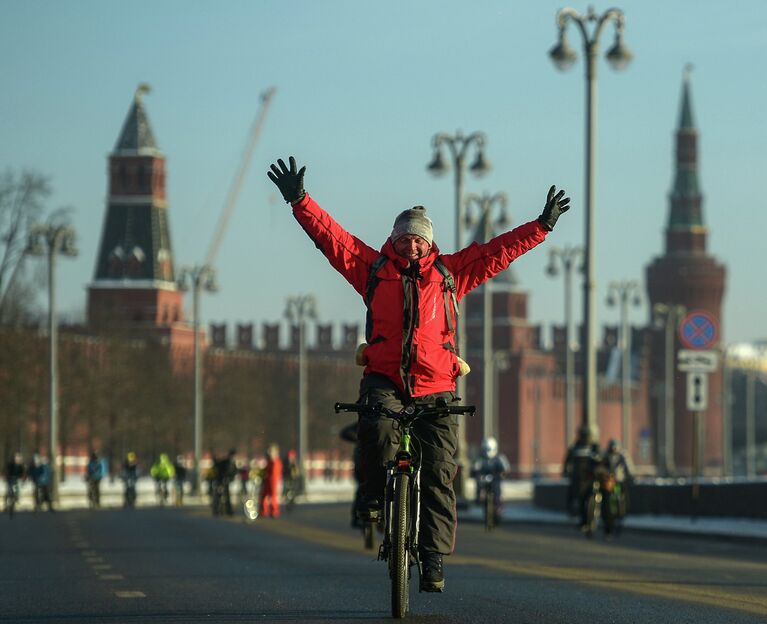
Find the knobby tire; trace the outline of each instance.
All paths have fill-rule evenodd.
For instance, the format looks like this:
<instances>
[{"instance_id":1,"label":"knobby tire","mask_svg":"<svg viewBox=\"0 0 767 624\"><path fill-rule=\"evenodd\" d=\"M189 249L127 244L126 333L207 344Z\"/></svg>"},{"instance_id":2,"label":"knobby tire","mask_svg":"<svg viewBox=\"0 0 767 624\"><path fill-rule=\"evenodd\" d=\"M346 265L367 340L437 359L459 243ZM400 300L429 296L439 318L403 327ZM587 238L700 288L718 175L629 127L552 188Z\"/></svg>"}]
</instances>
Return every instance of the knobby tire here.
<instances>
[{"instance_id":1,"label":"knobby tire","mask_svg":"<svg viewBox=\"0 0 767 624\"><path fill-rule=\"evenodd\" d=\"M408 550L409 520L410 509L409 505L410 475L402 473L395 477L392 536L392 547L389 561L390 565L392 589L392 617L397 618L404 618L409 610L409 554Z\"/></svg>"}]
</instances>

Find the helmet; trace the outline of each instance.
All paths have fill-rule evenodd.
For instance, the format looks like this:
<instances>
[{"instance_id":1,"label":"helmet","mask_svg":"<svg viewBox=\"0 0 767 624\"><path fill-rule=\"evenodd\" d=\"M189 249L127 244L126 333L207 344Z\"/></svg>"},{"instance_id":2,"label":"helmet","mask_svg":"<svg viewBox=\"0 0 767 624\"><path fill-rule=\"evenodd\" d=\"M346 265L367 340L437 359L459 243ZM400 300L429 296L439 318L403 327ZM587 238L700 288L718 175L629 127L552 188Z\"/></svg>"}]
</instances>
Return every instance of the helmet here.
<instances>
[{"instance_id":1,"label":"helmet","mask_svg":"<svg viewBox=\"0 0 767 624\"><path fill-rule=\"evenodd\" d=\"M614 438L613 438L609 440L607 447L607 451L613 453L617 453L621 451L621 449L620 444L618 440Z\"/></svg>"},{"instance_id":2,"label":"helmet","mask_svg":"<svg viewBox=\"0 0 767 624\"><path fill-rule=\"evenodd\" d=\"M498 447L497 440L493 437L489 437L483 440L481 447L482 454L486 456L491 458L496 456L498 451Z\"/></svg>"},{"instance_id":3,"label":"helmet","mask_svg":"<svg viewBox=\"0 0 767 624\"><path fill-rule=\"evenodd\" d=\"M126 458L129 462L134 462L136 459L136 453L131 451L127 453Z\"/></svg>"}]
</instances>

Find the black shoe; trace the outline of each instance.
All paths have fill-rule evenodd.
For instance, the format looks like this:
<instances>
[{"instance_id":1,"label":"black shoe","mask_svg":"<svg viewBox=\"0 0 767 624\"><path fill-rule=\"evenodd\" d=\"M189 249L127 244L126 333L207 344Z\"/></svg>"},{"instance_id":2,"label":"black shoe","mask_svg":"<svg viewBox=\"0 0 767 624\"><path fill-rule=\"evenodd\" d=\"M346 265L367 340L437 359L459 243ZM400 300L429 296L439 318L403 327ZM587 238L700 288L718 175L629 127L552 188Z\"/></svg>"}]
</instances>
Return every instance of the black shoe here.
<instances>
[{"instance_id":1,"label":"black shoe","mask_svg":"<svg viewBox=\"0 0 767 624\"><path fill-rule=\"evenodd\" d=\"M381 510L381 504L377 498L369 497L365 497L360 503L357 510L357 517L362 523L370 522L375 523L379 521Z\"/></svg>"},{"instance_id":2,"label":"black shoe","mask_svg":"<svg viewBox=\"0 0 767 624\"><path fill-rule=\"evenodd\" d=\"M442 554L434 552L423 552L421 555L421 567L420 590L427 592L443 592L445 585L443 567L443 558Z\"/></svg>"}]
</instances>

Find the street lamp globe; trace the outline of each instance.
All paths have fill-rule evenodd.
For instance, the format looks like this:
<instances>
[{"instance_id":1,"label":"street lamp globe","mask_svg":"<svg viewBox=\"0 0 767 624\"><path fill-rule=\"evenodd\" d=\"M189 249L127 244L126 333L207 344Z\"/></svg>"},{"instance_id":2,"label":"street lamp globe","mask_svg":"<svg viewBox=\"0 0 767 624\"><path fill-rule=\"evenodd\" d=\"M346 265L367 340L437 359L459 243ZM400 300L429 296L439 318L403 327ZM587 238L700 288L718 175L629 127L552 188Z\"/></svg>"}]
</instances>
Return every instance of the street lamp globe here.
<instances>
[{"instance_id":1,"label":"street lamp globe","mask_svg":"<svg viewBox=\"0 0 767 624\"><path fill-rule=\"evenodd\" d=\"M427 167L427 170L433 175L437 177L444 175L448 171L448 167L446 165L443 160L441 151L439 148L435 148L434 156L432 160Z\"/></svg>"},{"instance_id":2,"label":"street lamp globe","mask_svg":"<svg viewBox=\"0 0 767 624\"><path fill-rule=\"evenodd\" d=\"M477 151L476 157L470 168L470 170L475 176L480 177L488 173L491 168L489 162L485 159L483 151L481 149Z\"/></svg>"},{"instance_id":3,"label":"street lamp globe","mask_svg":"<svg viewBox=\"0 0 767 624\"><path fill-rule=\"evenodd\" d=\"M633 58L633 54L628 47L624 45L621 32L616 32L615 43L607 53L606 58L611 67L615 70L619 71L626 68Z\"/></svg>"},{"instance_id":4,"label":"street lamp globe","mask_svg":"<svg viewBox=\"0 0 767 624\"><path fill-rule=\"evenodd\" d=\"M565 29L560 27L558 43L550 50L549 54L556 68L562 71L568 70L577 61L577 54L573 48L569 45Z\"/></svg>"}]
</instances>

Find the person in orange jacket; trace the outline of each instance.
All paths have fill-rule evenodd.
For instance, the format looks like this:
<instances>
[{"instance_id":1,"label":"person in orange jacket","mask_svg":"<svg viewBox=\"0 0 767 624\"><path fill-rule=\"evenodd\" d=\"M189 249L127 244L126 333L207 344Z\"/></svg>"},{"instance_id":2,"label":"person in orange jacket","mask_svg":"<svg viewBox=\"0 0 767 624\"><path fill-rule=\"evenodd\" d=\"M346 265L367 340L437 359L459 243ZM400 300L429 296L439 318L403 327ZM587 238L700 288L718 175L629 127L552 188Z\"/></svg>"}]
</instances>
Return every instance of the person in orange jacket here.
<instances>
[{"instance_id":1,"label":"person in orange jacket","mask_svg":"<svg viewBox=\"0 0 767 624\"><path fill-rule=\"evenodd\" d=\"M275 444L271 444L267 450L267 462L263 472L259 506L262 517L270 516L276 519L280 514L280 499L281 485L283 474L283 464L279 452L279 447Z\"/></svg>"}]
</instances>

